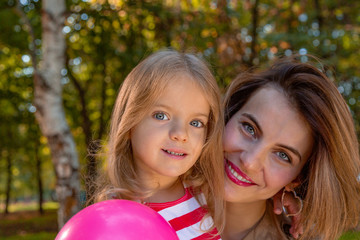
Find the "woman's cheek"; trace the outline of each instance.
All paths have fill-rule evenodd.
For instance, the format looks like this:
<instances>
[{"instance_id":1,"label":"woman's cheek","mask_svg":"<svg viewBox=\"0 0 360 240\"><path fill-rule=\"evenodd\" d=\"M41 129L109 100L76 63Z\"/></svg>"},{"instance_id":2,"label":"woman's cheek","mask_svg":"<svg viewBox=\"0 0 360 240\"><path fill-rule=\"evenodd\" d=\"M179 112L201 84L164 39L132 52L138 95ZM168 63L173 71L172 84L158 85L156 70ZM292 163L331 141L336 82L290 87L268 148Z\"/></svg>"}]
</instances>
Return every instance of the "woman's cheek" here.
<instances>
[{"instance_id":1,"label":"woman's cheek","mask_svg":"<svg viewBox=\"0 0 360 240\"><path fill-rule=\"evenodd\" d=\"M226 127L224 132L223 139L223 145L224 151L232 149L240 139L239 138L237 129L234 128L230 122L229 122Z\"/></svg>"}]
</instances>

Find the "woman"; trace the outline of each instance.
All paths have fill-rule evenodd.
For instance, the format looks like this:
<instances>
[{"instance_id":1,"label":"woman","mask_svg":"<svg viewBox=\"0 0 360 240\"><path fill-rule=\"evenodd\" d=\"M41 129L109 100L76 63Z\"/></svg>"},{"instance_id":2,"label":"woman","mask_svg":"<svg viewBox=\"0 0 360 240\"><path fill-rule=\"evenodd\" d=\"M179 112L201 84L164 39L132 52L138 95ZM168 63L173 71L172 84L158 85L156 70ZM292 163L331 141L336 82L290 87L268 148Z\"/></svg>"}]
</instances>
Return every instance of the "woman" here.
<instances>
[{"instance_id":1,"label":"woman","mask_svg":"<svg viewBox=\"0 0 360 240\"><path fill-rule=\"evenodd\" d=\"M223 143L225 160L225 198L227 202L226 217L226 226L222 235L222 239L287 239L290 235L286 230L287 217L276 217L272 212L272 197L280 191L293 193L293 198L299 199L300 224L304 227L300 239L336 239L343 231L354 227L359 223L360 205L360 188L358 178L360 171L360 164L357 139L352 118L346 103L333 83L320 70L309 64L296 62L293 58L279 61L266 71L259 73L241 75L232 82L225 97L225 118L226 124ZM303 207L300 203L300 197L304 200Z\"/></svg>"}]
</instances>

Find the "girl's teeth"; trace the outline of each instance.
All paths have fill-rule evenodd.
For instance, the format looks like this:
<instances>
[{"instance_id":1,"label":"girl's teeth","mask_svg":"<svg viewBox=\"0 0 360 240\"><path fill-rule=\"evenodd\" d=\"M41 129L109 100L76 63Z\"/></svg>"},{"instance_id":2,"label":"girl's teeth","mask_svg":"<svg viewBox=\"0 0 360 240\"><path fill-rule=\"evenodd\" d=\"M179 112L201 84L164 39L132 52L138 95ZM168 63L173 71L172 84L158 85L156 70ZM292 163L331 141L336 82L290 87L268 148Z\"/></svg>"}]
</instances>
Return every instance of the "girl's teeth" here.
<instances>
[{"instance_id":1,"label":"girl's teeth","mask_svg":"<svg viewBox=\"0 0 360 240\"><path fill-rule=\"evenodd\" d=\"M182 156L185 154L183 153L177 153L167 150L165 150L167 153L178 156Z\"/></svg>"},{"instance_id":2,"label":"girl's teeth","mask_svg":"<svg viewBox=\"0 0 360 240\"><path fill-rule=\"evenodd\" d=\"M232 169L230 165L228 165L228 167L231 173L240 181L241 181L251 184L251 182L247 180L240 175L233 169Z\"/></svg>"}]
</instances>

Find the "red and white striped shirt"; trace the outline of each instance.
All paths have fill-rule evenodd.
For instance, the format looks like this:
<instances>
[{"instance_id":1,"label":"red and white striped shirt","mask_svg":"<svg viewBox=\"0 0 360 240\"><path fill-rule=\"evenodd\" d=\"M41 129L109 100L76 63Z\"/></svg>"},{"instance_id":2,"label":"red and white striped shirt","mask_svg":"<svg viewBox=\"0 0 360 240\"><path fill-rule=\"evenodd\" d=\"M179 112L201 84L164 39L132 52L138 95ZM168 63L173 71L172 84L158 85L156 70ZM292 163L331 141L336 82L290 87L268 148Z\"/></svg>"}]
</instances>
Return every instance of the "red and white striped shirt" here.
<instances>
[{"instance_id":1,"label":"red and white striped shirt","mask_svg":"<svg viewBox=\"0 0 360 240\"><path fill-rule=\"evenodd\" d=\"M146 205L159 213L165 220L169 222L176 232L180 240L191 240L189 239L198 240L217 240L221 239L219 235L213 236L218 233L216 228L209 232L204 231L208 228L209 230L213 223L213 219L209 216L200 224L202 219L207 212L199 203L191 193L191 191L187 188L185 188L185 195L179 199L171 202L161 203L146 203ZM200 195L201 200L205 203L205 199L203 195Z\"/></svg>"}]
</instances>

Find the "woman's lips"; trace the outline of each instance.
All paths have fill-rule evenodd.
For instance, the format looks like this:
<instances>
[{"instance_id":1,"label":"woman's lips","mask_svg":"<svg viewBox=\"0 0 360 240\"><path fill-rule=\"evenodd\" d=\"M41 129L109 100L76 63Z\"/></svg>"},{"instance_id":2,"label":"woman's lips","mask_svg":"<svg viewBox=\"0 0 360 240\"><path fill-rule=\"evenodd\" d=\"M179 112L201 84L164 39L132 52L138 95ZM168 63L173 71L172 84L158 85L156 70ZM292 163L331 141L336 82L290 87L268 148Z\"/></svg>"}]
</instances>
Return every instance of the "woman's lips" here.
<instances>
[{"instance_id":1,"label":"woman's lips","mask_svg":"<svg viewBox=\"0 0 360 240\"><path fill-rule=\"evenodd\" d=\"M240 186L250 186L257 185L247 176L236 166L231 162L225 159L225 171L229 179L236 184Z\"/></svg>"}]
</instances>

